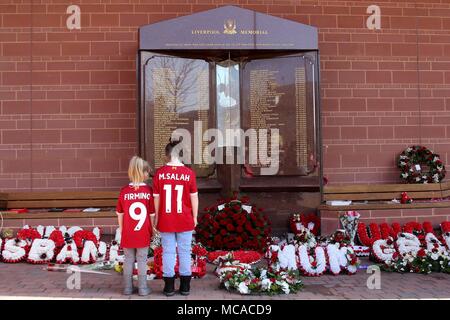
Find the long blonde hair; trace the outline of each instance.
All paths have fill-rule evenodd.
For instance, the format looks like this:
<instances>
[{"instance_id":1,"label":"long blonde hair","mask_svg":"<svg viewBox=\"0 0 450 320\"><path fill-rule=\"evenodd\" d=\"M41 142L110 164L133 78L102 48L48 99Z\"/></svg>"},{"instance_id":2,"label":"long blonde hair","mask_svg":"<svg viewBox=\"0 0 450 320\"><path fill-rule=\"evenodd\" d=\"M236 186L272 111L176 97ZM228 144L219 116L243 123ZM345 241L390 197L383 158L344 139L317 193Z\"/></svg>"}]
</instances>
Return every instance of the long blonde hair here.
<instances>
[{"instance_id":1,"label":"long blonde hair","mask_svg":"<svg viewBox=\"0 0 450 320\"><path fill-rule=\"evenodd\" d=\"M145 178L145 173L150 171L149 170L149 166L148 162L137 156L133 156L130 161L128 171L128 175L131 182L134 187L134 188L138 188L140 183L144 182Z\"/></svg>"}]
</instances>

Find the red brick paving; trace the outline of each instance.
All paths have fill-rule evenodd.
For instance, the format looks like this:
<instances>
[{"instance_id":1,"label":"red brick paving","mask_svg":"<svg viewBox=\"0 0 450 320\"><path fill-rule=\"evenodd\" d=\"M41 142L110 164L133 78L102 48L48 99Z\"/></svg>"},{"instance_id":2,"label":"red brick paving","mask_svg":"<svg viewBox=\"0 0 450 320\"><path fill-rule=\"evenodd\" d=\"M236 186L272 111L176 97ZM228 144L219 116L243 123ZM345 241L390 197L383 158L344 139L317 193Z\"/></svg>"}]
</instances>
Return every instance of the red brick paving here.
<instances>
[{"instance_id":1,"label":"red brick paving","mask_svg":"<svg viewBox=\"0 0 450 320\"><path fill-rule=\"evenodd\" d=\"M381 273L381 290L369 290L366 285L368 274L363 270L352 276L342 275L338 276L326 275L314 278L303 277L305 288L297 294L273 296L242 296L218 288L219 281L212 272L214 267L209 264L207 275L201 279L193 279L192 284L192 294L188 297L183 297L179 295L169 298L163 296L161 292L163 284L161 280L155 280L149 281L149 285L153 291L152 295L143 298L136 295L128 297L121 295L121 276L113 271L106 271L109 275L88 274L84 273L81 276L81 290L69 290L66 286L66 281L69 275L63 272L50 272L43 270L43 266L23 263L17 264L10 264L0 263L0 299L132 299L215 299L219 300L242 299L297 299L301 300L312 299L428 299L432 298L441 299L450 299L450 275L437 273L428 275L414 274Z\"/></svg>"}]
</instances>

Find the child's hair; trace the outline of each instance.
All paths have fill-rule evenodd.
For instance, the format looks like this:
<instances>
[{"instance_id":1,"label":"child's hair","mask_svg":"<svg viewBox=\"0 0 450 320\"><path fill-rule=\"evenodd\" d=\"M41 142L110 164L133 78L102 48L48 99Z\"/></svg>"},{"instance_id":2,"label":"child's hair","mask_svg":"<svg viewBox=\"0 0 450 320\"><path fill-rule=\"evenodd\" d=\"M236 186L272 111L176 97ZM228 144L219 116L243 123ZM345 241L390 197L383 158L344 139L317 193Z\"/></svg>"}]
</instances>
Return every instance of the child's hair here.
<instances>
[{"instance_id":1,"label":"child's hair","mask_svg":"<svg viewBox=\"0 0 450 320\"><path fill-rule=\"evenodd\" d=\"M150 168L148 162L137 156L133 156L130 161L128 171L128 175L131 182L136 189L139 185L139 184L143 182L145 178L145 172L148 172Z\"/></svg>"},{"instance_id":2,"label":"child's hair","mask_svg":"<svg viewBox=\"0 0 450 320\"><path fill-rule=\"evenodd\" d=\"M174 155L177 155L174 152L175 147L182 141L181 139L177 141L175 141L170 138L168 143L165 148L165 155L169 158L170 158Z\"/></svg>"}]
</instances>

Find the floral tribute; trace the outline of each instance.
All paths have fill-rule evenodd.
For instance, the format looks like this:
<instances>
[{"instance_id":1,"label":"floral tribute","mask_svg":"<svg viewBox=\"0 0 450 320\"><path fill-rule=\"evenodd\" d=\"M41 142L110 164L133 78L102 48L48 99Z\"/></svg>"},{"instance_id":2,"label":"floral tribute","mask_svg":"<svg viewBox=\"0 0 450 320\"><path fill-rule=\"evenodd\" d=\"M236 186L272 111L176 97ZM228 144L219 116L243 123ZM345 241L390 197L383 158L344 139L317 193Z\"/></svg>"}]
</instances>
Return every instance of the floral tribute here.
<instances>
[{"instance_id":1,"label":"floral tribute","mask_svg":"<svg viewBox=\"0 0 450 320\"><path fill-rule=\"evenodd\" d=\"M193 243L192 248L192 255L191 262L192 276L199 278L203 277L206 273L206 267L207 251L202 245L197 243ZM163 248L160 246L153 249L154 256L153 265L152 264L148 271L148 274L154 274L156 278L163 278L163 270L162 272L163 265L162 258ZM179 270L179 263L177 258L175 269L175 273L178 274Z\"/></svg>"},{"instance_id":2,"label":"floral tribute","mask_svg":"<svg viewBox=\"0 0 450 320\"><path fill-rule=\"evenodd\" d=\"M196 239L209 250L254 250L263 252L266 246L268 237L271 231L271 224L267 216L262 213L262 209L251 205L248 197L244 197L238 198L236 194L233 198L220 200L217 205L205 208L206 213L200 217L196 229Z\"/></svg>"},{"instance_id":3,"label":"floral tribute","mask_svg":"<svg viewBox=\"0 0 450 320\"><path fill-rule=\"evenodd\" d=\"M219 275L221 287L229 291L236 291L244 295L253 294L266 294L271 295L297 293L303 286L303 284L299 277L298 271L283 270L277 271L269 271L263 268L248 268L236 268L232 270L224 269Z\"/></svg>"},{"instance_id":4,"label":"floral tribute","mask_svg":"<svg viewBox=\"0 0 450 320\"><path fill-rule=\"evenodd\" d=\"M302 226L309 229L313 235L317 236L319 234L320 226L320 217L318 217L315 213L311 213L307 214L302 213L300 214L294 214L290 217L289 221L290 229L292 233L297 234L301 232Z\"/></svg>"},{"instance_id":5,"label":"floral tribute","mask_svg":"<svg viewBox=\"0 0 450 320\"><path fill-rule=\"evenodd\" d=\"M213 251L207 254L207 258L208 262L215 264L219 264L221 260L225 258L225 257L229 257L231 260L236 261L240 263L250 264L254 264L258 262L263 258L263 254L256 251L248 250L225 251L221 250Z\"/></svg>"},{"instance_id":6,"label":"floral tribute","mask_svg":"<svg viewBox=\"0 0 450 320\"><path fill-rule=\"evenodd\" d=\"M348 211L338 217L340 221L342 226L349 237L350 241L350 242L353 246L354 243L354 239L357 232L357 228L360 217L360 214L356 211Z\"/></svg>"},{"instance_id":7,"label":"floral tribute","mask_svg":"<svg viewBox=\"0 0 450 320\"><path fill-rule=\"evenodd\" d=\"M327 272L336 275L343 273L352 274L356 273L359 261L350 242L349 236L342 231L338 231L329 238L325 239L318 239L312 235L309 229L303 228L302 232L295 236L294 240L290 242L278 243L274 242L269 245L266 256L269 260L269 270L276 272L282 270L297 270L302 274L306 276L319 276Z\"/></svg>"},{"instance_id":8,"label":"floral tribute","mask_svg":"<svg viewBox=\"0 0 450 320\"><path fill-rule=\"evenodd\" d=\"M414 233L419 239L423 241L427 233L434 233L432 225L429 221L427 221L420 223L412 221L407 223L402 227L399 223L395 222L390 225L386 223L377 224L375 223L370 223L368 227L365 223L359 223L357 230L357 236L359 243L365 246L372 246L375 241L382 239L387 239L391 236L395 241L398 234L403 231L409 233Z\"/></svg>"},{"instance_id":9,"label":"floral tribute","mask_svg":"<svg viewBox=\"0 0 450 320\"><path fill-rule=\"evenodd\" d=\"M369 226L372 236L367 236L365 226L361 225L358 232L358 237L361 242L369 243L372 251L371 258L376 261L382 264L382 269L386 271L423 273L440 272L450 273L450 224L444 221L441 225L442 234L437 236L430 222L425 222L422 224L415 222L410 222L401 227L397 222L391 225L383 224L379 226L372 224Z\"/></svg>"},{"instance_id":10,"label":"floral tribute","mask_svg":"<svg viewBox=\"0 0 450 320\"><path fill-rule=\"evenodd\" d=\"M444 179L446 172L445 167L439 155L434 153L424 146L412 146L404 150L399 156L397 165L401 172L400 175L401 179L408 183L439 183Z\"/></svg>"},{"instance_id":11,"label":"floral tribute","mask_svg":"<svg viewBox=\"0 0 450 320\"><path fill-rule=\"evenodd\" d=\"M299 272L292 270L269 270L266 268L252 268L251 264L242 262L243 260L253 261L257 258L262 258L260 253L249 251L233 252L229 252L225 255L218 255L219 252L213 252L209 259L214 259L213 261L219 263L214 273L220 278L220 287L230 291L234 291L243 294L266 294L270 295L295 293L301 289L303 285L299 277ZM252 259L248 259L250 254L254 255Z\"/></svg>"},{"instance_id":12,"label":"floral tribute","mask_svg":"<svg viewBox=\"0 0 450 320\"><path fill-rule=\"evenodd\" d=\"M99 228L95 228L91 231L84 230L76 226L68 228L64 226L57 228L53 226L40 226L33 228L26 225L17 234L15 238L7 238L0 241L0 256L2 261L6 263L16 263L24 261L34 264L43 264L55 262L60 264L64 263L77 264L90 264L99 261L115 261L120 257L117 253L118 249L118 243L108 246L105 242L100 241L101 231Z\"/></svg>"}]
</instances>

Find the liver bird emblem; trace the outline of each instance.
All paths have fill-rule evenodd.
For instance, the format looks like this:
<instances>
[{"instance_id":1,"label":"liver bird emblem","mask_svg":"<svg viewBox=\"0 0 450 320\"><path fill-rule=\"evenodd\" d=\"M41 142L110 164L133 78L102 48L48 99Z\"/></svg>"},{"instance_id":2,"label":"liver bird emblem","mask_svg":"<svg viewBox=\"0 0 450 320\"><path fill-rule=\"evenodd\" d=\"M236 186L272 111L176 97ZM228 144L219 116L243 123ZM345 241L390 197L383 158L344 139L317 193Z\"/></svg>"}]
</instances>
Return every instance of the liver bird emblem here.
<instances>
[{"instance_id":1,"label":"liver bird emblem","mask_svg":"<svg viewBox=\"0 0 450 320\"><path fill-rule=\"evenodd\" d=\"M224 23L224 29L223 33L226 34L236 34L236 20L232 19L226 19Z\"/></svg>"}]
</instances>

